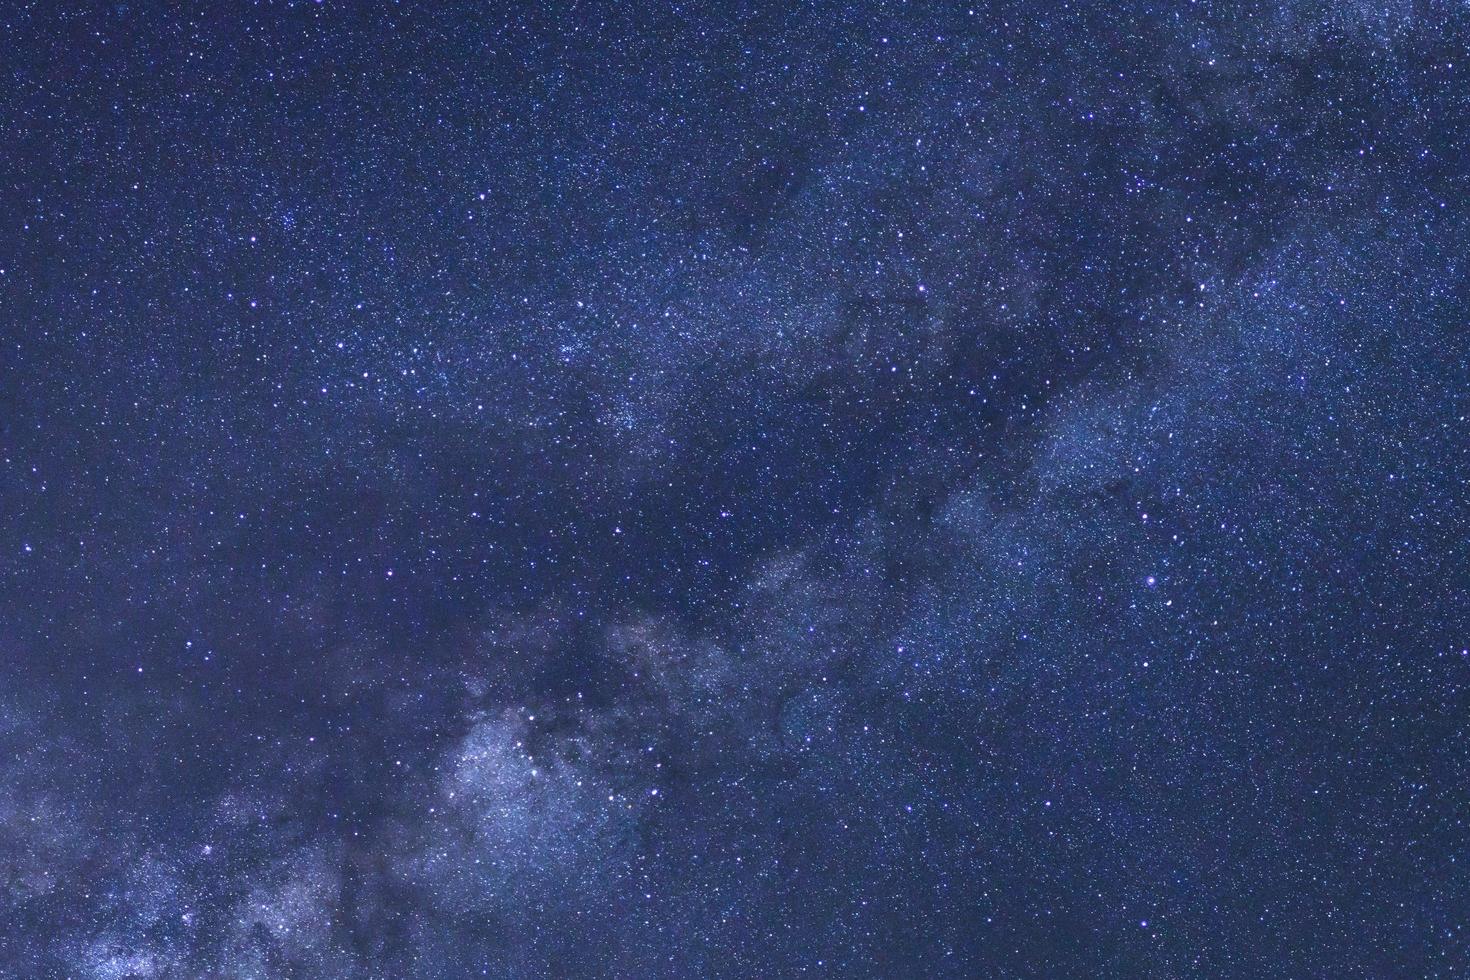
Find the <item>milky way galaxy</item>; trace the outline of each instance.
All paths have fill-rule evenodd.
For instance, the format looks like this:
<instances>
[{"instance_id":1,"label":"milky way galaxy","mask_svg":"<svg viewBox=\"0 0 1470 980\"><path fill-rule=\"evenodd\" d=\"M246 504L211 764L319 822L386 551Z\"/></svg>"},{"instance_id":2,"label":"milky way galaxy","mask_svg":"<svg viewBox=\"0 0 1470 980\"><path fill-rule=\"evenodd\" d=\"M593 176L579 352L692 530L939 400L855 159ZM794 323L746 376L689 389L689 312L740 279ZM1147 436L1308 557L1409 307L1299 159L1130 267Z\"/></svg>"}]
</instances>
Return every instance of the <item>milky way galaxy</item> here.
<instances>
[{"instance_id":1,"label":"milky way galaxy","mask_svg":"<svg viewBox=\"0 0 1470 980\"><path fill-rule=\"evenodd\" d=\"M1234 2L411 3L394 0L7 4L0 15L0 897L0 978L1465 977L1470 963L1470 8L1435 0Z\"/></svg>"}]
</instances>

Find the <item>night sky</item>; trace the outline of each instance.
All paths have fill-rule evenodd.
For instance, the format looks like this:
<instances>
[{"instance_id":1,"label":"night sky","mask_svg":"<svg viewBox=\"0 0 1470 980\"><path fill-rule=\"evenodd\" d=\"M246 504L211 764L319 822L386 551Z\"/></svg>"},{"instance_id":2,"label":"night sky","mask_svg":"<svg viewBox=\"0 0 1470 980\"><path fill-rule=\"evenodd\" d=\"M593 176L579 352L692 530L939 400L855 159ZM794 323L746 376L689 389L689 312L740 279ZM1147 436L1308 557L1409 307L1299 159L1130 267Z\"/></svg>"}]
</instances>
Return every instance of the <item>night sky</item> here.
<instances>
[{"instance_id":1,"label":"night sky","mask_svg":"<svg viewBox=\"0 0 1470 980\"><path fill-rule=\"evenodd\" d=\"M1466 977L1470 958L1470 8L1433 1L776 3L42 2L0 6L0 976L22 978Z\"/></svg>"}]
</instances>

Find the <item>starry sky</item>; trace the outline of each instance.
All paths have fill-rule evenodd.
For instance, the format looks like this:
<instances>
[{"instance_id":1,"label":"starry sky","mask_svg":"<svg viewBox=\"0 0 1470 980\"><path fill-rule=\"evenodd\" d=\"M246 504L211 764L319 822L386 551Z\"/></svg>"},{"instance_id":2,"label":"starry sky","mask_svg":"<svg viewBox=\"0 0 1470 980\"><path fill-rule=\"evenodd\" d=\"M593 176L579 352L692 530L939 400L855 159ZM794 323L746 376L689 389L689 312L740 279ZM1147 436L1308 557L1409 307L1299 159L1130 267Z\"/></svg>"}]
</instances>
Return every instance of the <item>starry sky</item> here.
<instances>
[{"instance_id":1,"label":"starry sky","mask_svg":"<svg viewBox=\"0 0 1470 980\"><path fill-rule=\"evenodd\" d=\"M0 976L21 978L1056 977L1454 977L1470 972L1470 10L1438 0L839 2L16 2L0 15Z\"/></svg>"}]
</instances>

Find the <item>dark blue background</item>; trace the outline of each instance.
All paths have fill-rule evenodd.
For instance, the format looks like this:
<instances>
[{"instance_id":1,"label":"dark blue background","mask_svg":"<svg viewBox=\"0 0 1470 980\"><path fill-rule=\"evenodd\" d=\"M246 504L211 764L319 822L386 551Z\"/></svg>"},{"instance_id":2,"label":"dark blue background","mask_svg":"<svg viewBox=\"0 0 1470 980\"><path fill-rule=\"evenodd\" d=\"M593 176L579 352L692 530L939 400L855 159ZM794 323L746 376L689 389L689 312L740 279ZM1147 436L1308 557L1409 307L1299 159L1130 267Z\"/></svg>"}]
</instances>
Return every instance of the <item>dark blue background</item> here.
<instances>
[{"instance_id":1,"label":"dark blue background","mask_svg":"<svg viewBox=\"0 0 1470 980\"><path fill-rule=\"evenodd\" d=\"M1466 727L1470 714L1470 336L1466 333L1470 23L1450 4L1332 2L1129 4L414 4L9 4L0 21L0 975L22 977L872 976L1445 977L1469 973Z\"/></svg>"}]
</instances>

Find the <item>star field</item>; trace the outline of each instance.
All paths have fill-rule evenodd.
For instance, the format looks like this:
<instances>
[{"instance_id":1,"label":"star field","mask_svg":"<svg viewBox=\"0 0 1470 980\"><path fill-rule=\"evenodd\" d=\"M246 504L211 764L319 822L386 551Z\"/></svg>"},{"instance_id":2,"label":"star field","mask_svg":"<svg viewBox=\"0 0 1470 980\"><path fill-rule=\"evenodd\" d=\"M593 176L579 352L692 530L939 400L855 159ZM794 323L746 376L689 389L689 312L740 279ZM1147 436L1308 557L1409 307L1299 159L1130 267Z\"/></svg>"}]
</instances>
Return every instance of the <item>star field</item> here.
<instances>
[{"instance_id":1,"label":"star field","mask_svg":"<svg viewBox=\"0 0 1470 980\"><path fill-rule=\"evenodd\" d=\"M0 460L0 978L1463 977L1470 968L1470 9L1442 2L918 3L438 3L257 0L212 5L13 3L0 8Z\"/></svg>"}]
</instances>

